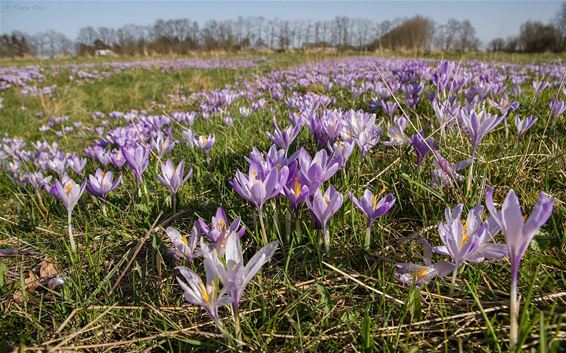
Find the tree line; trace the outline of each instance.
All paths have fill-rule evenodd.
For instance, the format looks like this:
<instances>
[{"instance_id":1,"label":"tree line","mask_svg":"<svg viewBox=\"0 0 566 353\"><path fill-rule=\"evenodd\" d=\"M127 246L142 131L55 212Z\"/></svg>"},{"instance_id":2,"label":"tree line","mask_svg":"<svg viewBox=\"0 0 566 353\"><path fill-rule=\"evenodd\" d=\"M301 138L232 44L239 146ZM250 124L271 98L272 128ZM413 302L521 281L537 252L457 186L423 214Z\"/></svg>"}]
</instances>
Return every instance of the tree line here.
<instances>
[{"instance_id":1,"label":"tree line","mask_svg":"<svg viewBox=\"0 0 566 353\"><path fill-rule=\"evenodd\" d=\"M95 55L96 51L107 49L118 55L185 54L195 51L237 51L262 50L285 51L291 49L327 50L338 51L348 50L371 51L381 50L396 51L423 51L466 52L479 50L481 45L471 21L451 19L442 24L435 23L432 19L420 16L380 22L367 19L340 16L330 20L301 20L267 19L263 17L239 17L234 20L210 20L202 24L189 19L158 20L152 25L139 25L129 24L118 28L100 27L96 28L89 26L80 29L77 37L73 41L61 33L52 30L32 35L20 32L0 35L0 57L40 56L51 57L59 55ZM487 49L492 51L529 52L561 51L566 49L566 2L551 23L528 21L522 25L518 36L506 39L496 38L488 44Z\"/></svg>"}]
</instances>

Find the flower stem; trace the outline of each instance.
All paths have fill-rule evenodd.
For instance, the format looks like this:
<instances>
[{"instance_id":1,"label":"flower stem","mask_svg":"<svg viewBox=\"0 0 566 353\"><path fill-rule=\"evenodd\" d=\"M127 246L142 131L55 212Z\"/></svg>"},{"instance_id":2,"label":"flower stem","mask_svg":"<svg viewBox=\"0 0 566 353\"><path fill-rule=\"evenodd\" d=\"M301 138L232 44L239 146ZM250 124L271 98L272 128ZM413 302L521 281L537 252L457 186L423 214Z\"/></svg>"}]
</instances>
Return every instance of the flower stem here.
<instances>
[{"instance_id":1,"label":"flower stem","mask_svg":"<svg viewBox=\"0 0 566 353\"><path fill-rule=\"evenodd\" d=\"M325 251L327 253L329 252L330 242L329 234L327 229L325 225L323 228L323 239Z\"/></svg>"},{"instance_id":2,"label":"flower stem","mask_svg":"<svg viewBox=\"0 0 566 353\"><path fill-rule=\"evenodd\" d=\"M458 269L457 265L453 271L452 275L452 279L450 288L450 292L449 293L451 297L454 293L454 292L456 281Z\"/></svg>"},{"instance_id":3,"label":"flower stem","mask_svg":"<svg viewBox=\"0 0 566 353\"><path fill-rule=\"evenodd\" d=\"M302 237L302 230L298 213L298 211L295 215L295 236L298 243Z\"/></svg>"},{"instance_id":4,"label":"flower stem","mask_svg":"<svg viewBox=\"0 0 566 353\"><path fill-rule=\"evenodd\" d=\"M511 285L510 302L510 345L512 349L517 345L518 337L518 318L519 314L520 306L517 299L518 275L517 271L512 271Z\"/></svg>"},{"instance_id":5,"label":"flower stem","mask_svg":"<svg viewBox=\"0 0 566 353\"><path fill-rule=\"evenodd\" d=\"M235 329L235 334L237 342L237 346L241 348L242 344L242 334L240 320L239 315L239 311L237 306L233 306L233 310Z\"/></svg>"},{"instance_id":6,"label":"flower stem","mask_svg":"<svg viewBox=\"0 0 566 353\"><path fill-rule=\"evenodd\" d=\"M263 245L267 245L268 241L265 226L263 216L263 212L261 206L258 210L258 214L260 222L261 232L262 239L263 243Z\"/></svg>"},{"instance_id":7,"label":"flower stem","mask_svg":"<svg viewBox=\"0 0 566 353\"><path fill-rule=\"evenodd\" d=\"M471 190L473 175L473 169L475 158L473 155L472 160L470 166L469 165L468 175L466 189L466 194L469 195Z\"/></svg>"},{"instance_id":8,"label":"flower stem","mask_svg":"<svg viewBox=\"0 0 566 353\"><path fill-rule=\"evenodd\" d=\"M364 247L366 250L370 248L371 240L371 228L368 226L366 230L364 245Z\"/></svg>"},{"instance_id":9,"label":"flower stem","mask_svg":"<svg viewBox=\"0 0 566 353\"><path fill-rule=\"evenodd\" d=\"M177 213L176 212L177 204L177 197L176 193L173 193L172 196L172 204L173 214Z\"/></svg>"},{"instance_id":10,"label":"flower stem","mask_svg":"<svg viewBox=\"0 0 566 353\"><path fill-rule=\"evenodd\" d=\"M285 239L286 243L290 244L291 226L291 221L292 223L291 214L289 210L287 210L285 216Z\"/></svg>"},{"instance_id":11,"label":"flower stem","mask_svg":"<svg viewBox=\"0 0 566 353\"><path fill-rule=\"evenodd\" d=\"M68 223L67 221L69 240L72 252L75 253L77 251L73 233L72 228L71 220L72 216L72 211L68 211Z\"/></svg>"},{"instance_id":12,"label":"flower stem","mask_svg":"<svg viewBox=\"0 0 566 353\"><path fill-rule=\"evenodd\" d=\"M104 200L102 200L102 206L101 204L102 212L104 217L107 218L107 208L106 201Z\"/></svg>"}]
</instances>

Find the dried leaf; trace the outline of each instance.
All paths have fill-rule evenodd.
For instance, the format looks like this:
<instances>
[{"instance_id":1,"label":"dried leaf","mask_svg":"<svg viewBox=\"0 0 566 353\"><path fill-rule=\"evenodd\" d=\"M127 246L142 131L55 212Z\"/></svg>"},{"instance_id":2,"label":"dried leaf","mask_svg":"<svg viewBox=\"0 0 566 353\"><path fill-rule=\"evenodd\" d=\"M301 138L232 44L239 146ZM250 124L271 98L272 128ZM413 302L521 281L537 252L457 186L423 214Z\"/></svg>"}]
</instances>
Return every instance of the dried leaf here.
<instances>
[{"instance_id":1,"label":"dried leaf","mask_svg":"<svg viewBox=\"0 0 566 353\"><path fill-rule=\"evenodd\" d=\"M44 259L40 264L39 274L41 279L49 278L50 277L57 276L60 272L56 265L51 262L48 258Z\"/></svg>"}]
</instances>

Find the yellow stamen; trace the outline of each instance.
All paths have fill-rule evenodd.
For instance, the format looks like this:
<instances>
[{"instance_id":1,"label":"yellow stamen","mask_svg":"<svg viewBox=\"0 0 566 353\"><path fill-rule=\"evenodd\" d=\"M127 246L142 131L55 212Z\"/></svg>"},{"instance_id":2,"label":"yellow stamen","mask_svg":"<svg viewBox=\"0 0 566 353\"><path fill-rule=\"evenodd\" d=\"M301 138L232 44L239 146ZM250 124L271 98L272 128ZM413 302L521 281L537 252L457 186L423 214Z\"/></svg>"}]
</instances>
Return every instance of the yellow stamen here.
<instances>
[{"instance_id":1,"label":"yellow stamen","mask_svg":"<svg viewBox=\"0 0 566 353\"><path fill-rule=\"evenodd\" d=\"M460 246L460 247L464 247L467 243L469 241L470 235L468 232L466 224L466 220L462 221L463 232L461 241Z\"/></svg>"},{"instance_id":2,"label":"yellow stamen","mask_svg":"<svg viewBox=\"0 0 566 353\"><path fill-rule=\"evenodd\" d=\"M210 303L211 297L214 297L215 289L215 284L213 281L211 285L211 289L210 296L206 289L205 285L202 283L200 283L201 295L202 293L203 298L206 303Z\"/></svg>"},{"instance_id":3,"label":"yellow stamen","mask_svg":"<svg viewBox=\"0 0 566 353\"><path fill-rule=\"evenodd\" d=\"M100 172L102 173L100 174L102 179L105 177L106 173L107 172L102 171L104 172Z\"/></svg>"},{"instance_id":4,"label":"yellow stamen","mask_svg":"<svg viewBox=\"0 0 566 353\"><path fill-rule=\"evenodd\" d=\"M299 177L295 176L294 187L294 192L296 197L298 198L300 194L301 190L301 186L298 180L298 178Z\"/></svg>"},{"instance_id":5,"label":"yellow stamen","mask_svg":"<svg viewBox=\"0 0 566 353\"><path fill-rule=\"evenodd\" d=\"M226 223L221 219L217 221L218 226L217 227L218 231L222 233L223 232L226 230Z\"/></svg>"},{"instance_id":6,"label":"yellow stamen","mask_svg":"<svg viewBox=\"0 0 566 353\"><path fill-rule=\"evenodd\" d=\"M182 243L188 246L188 240L186 235L182 235L181 238Z\"/></svg>"},{"instance_id":7,"label":"yellow stamen","mask_svg":"<svg viewBox=\"0 0 566 353\"><path fill-rule=\"evenodd\" d=\"M418 278L422 278L427 276L429 274L431 270L428 268L421 268L415 272L415 276Z\"/></svg>"},{"instance_id":8,"label":"yellow stamen","mask_svg":"<svg viewBox=\"0 0 566 353\"><path fill-rule=\"evenodd\" d=\"M281 167L281 164L277 163L279 164L276 164L276 167L277 171L280 171Z\"/></svg>"},{"instance_id":9,"label":"yellow stamen","mask_svg":"<svg viewBox=\"0 0 566 353\"><path fill-rule=\"evenodd\" d=\"M65 191L67 195L70 194L73 189L73 185L69 182L68 181L65 185Z\"/></svg>"},{"instance_id":10,"label":"yellow stamen","mask_svg":"<svg viewBox=\"0 0 566 353\"><path fill-rule=\"evenodd\" d=\"M378 196L373 196L372 201L372 207L375 211L377 203L378 199Z\"/></svg>"}]
</instances>

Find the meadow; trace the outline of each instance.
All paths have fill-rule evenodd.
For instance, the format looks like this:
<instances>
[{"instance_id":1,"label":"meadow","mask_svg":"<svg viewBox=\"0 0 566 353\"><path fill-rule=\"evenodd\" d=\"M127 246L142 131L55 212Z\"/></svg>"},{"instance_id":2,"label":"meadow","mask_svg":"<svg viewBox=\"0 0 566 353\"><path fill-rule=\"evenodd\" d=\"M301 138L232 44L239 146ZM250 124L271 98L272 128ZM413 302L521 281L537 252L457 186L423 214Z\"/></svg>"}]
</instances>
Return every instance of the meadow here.
<instances>
[{"instance_id":1,"label":"meadow","mask_svg":"<svg viewBox=\"0 0 566 353\"><path fill-rule=\"evenodd\" d=\"M0 74L0 351L145 351L500 352L514 351L562 352L566 336L566 207L566 154L566 70L556 57L521 56L452 58L378 57L352 53L337 57L298 53L214 57L101 60L3 61Z\"/></svg>"}]
</instances>

